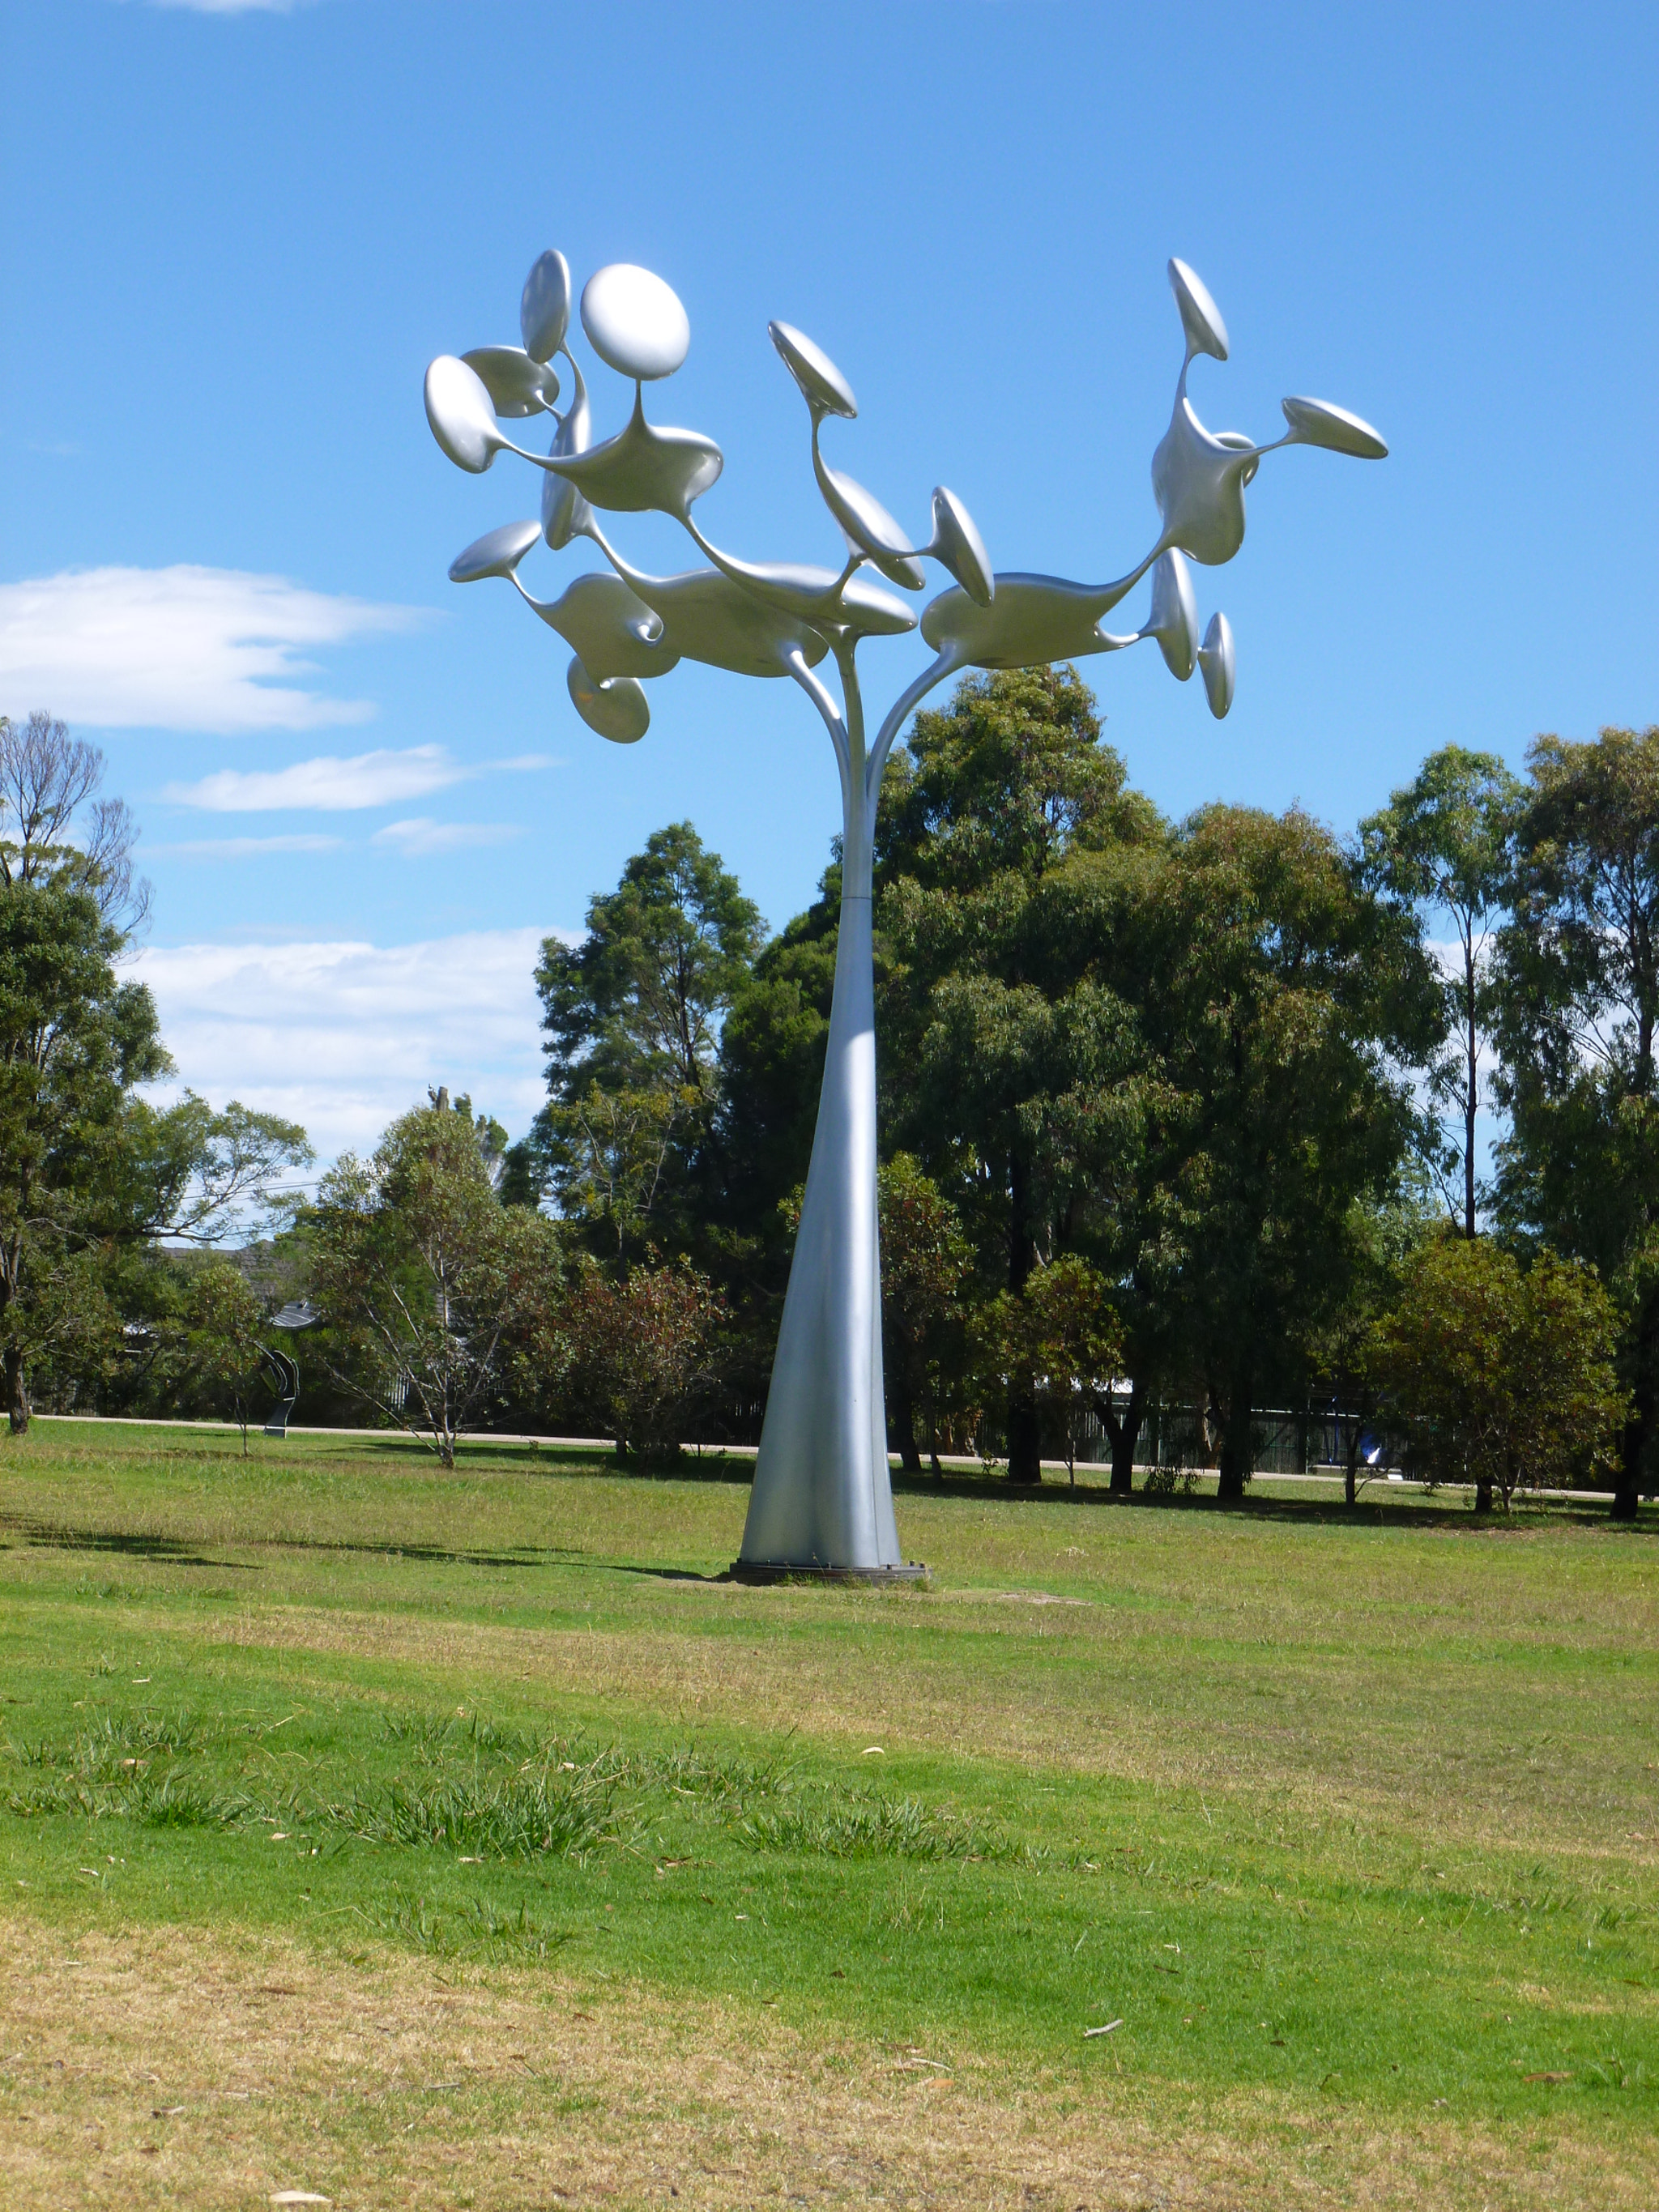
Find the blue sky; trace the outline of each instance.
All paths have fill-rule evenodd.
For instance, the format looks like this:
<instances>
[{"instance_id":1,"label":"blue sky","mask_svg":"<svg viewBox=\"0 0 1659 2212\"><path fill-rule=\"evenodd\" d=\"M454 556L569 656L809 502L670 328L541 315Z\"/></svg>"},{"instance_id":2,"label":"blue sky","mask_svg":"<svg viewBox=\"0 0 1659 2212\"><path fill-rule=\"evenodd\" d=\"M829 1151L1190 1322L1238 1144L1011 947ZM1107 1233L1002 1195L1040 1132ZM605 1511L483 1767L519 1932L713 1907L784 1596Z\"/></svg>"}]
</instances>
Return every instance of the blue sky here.
<instances>
[{"instance_id":1,"label":"blue sky","mask_svg":"<svg viewBox=\"0 0 1659 2212\"><path fill-rule=\"evenodd\" d=\"M294 7L5 0L0 61L9 94L0 221L8 343L0 355L0 709L52 707L101 744L142 820L157 905L145 963L185 1080L296 1112L332 1151L446 1079L522 1129L538 1097L532 948L546 929L570 931L653 827L689 815L777 924L810 897L837 818L829 744L798 690L684 665L653 689L650 735L628 750L592 737L567 701L564 648L499 585L447 586L448 558L486 527L536 510L537 482L508 457L477 479L447 464L424 424L420 380L433 354L514 338L524 271L551 244L585 276L617 258L658 269L690 313L691 354L652 410L719 439L727 467L698 512L720 542L751 557L832 559L834 532L811 486L801 404L764 336L773 315L806 328L854 382L861 417L826 431L826 450L920 531L935 481L964 498L999 564L1099 580L1132 564L1155 529L1147 471L1181 357L1166 257L1194 264L1228 318L1232 361L1197 364L1193 397L1206 422L1272 436L1282 392L1316 392L1376 422L1394 449L1380 465L1303 450L1265 463L1237 562L1197 576L1201 615L1224 606L1238 635L1239 697L1224 725L1144 649L1087 668L1134 780L1176 813L1211 797L1308 807L1343 831L1449 739L1521 755L1533 733L1656 720L1659 466L1651 426L1657 328L1655 12L1632 7L1119 8L1061 3L575 8L325 0ZM866 695L884 703L925 657L915 639L865 648ZM686 565L665 522L621 517L618 537L646 565ZM551 591L592 558L541 551L536 584ZM599 429L620 427L626 393L598 371Z\"/></svg>"}]
</instances>

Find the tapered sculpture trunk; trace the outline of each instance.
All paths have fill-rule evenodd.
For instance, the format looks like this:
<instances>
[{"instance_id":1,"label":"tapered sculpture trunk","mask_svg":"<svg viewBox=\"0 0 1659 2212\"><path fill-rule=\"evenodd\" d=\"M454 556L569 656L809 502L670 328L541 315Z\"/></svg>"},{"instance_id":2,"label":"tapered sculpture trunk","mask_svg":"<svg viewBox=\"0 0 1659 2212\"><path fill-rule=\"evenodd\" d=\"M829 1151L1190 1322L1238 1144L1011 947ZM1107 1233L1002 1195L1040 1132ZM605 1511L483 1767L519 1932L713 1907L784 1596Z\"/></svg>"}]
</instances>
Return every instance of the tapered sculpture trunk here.
<instances>
[{"instance_id":1,"label":"tapered sculpture trunk","mask_svg":"<svg viewBox=\"0 0 1659 2212\"><path fill-rule=\"evenodd\" d=\"M739 1564L744 1566L878 1572L902 1565L889 1475L884 1412L876 1171L877 1145L872 927L867 855L848 852L842 907L831 1019L814 1141Z\"/></svg>"}]
</instances>

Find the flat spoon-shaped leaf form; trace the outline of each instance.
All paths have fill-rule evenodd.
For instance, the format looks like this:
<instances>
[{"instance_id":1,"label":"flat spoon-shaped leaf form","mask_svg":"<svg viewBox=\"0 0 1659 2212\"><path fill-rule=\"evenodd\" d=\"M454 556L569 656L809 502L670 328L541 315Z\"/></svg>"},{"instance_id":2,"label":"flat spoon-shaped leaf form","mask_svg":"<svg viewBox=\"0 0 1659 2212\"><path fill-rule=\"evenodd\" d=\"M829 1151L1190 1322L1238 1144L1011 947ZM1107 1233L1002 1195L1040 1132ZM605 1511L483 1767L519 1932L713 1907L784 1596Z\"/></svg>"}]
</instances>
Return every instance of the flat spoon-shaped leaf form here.
<instances>
[{"instance_id":1,"label":"flat spoon-shaped leaf form","mask_svg":"<svg viewBox=\"0 0 1659 2212\"><path fill-rule=\"evenodd\" d=\"M1188 362L1200 353L1225 362L1229 356L1229 342L1225 325L1212 295L1194 270L1183 261L1172 258L1168 264L1168 276L1176 298L1186 337Z\"/></svg>"},{"instance_id":2,"label":"flat spoon-shaped leaf form","mask_svg":"<svg viewBox=\"0 0 1659 2212\"><path fill-rule=\"evenodd\" d=\"M580 313L584 330L599 356L621 374L651 381L672 374L684 362L690 346L689 320L679 298L661 278L636 264L617 264L604 267L590 278L581 295Z\"/></svg>"},{"instance_id":3,"label":"flat spoon-shaped leaf form","mask_svg":"<svg viewBox=\"0 0 1659 2212\"><path fill-rule=\"evenodd\" d=\"M1290 428L1282 444L1304 443L1361 458L1375 459L1386 458L1389 448L1370 424L1343 408L1313 398L1291 397L1281 400L1282 410Z\"/></svg>"},{"instance_id":4,"label":"flat spoon-shaped leaf form","mask_svg":"<svg viewBox=\"0 0 1659 2212\"><path fill-rule=\"evenodd\" d=\"M650 720L649 705L641 685L632 678L618 677L600 683L590 674L579 657L573 657L566 673L568 694L585 722L599 735L617 744L635 744L645 736Z\"/></svg>"},{"instance_id":5,"label":"flat spoon-shaped leaf form","mask_svg":"<svg viewBox=\"0 0 1659 2212\"><path fill-rule=\"evenodd\" d=\"M487 388L473 368L459 357L444 356L433 360L426 374L423 396L428 421L438 444L453 463L471 473L482 473L490 466L496 453L511 446L498 428Z\"/></svg>"},{"instance_id":6,"label":"flat spoon-shaped leaf form","mask_svg":"<svg viewBox=\"0 0 1659 2212\"><path fill-rule=\"evenodd\" d=\"M568 459L555 453L546 465L577 488L593 506L607 511L659 511L684 522L688 520L691 504L717 480L723 468L723 454L713 441L694 431L653 426L643 418L642 394L636 392L635 408L625 429L616 436Z\"/></svg>"},{"instance_id":7,"label":"flat spoon-shaped leaf form","mask_svg":"<svg viewBox=\"0 0 1659 2212\"><path fill-rule=\"evenodd\" d=\"M823 495L852 550L865 554L887 579L908 589L920 589L927 579L909 551L908 536L875 496L848 476L827 465L819 453L815 423L813 443L814 471Z\"/></svg>"},{"instance_id":8,"label":"flat spoon-shaped leaf form","mask_svg":"<svg viewBox=\"0 0 1659 2212\"><path fill-rule=\"evenodd\" d=\"M568 263L562 253L550 249L538 258L527 276L520 301L520 329L525 349L534 360L548 362L564 343L568 326L572 283Z\"/></svg>"},{"instance_id":9,"label":"flat spoon-shaped leaf form","mask_svg":"<svg viewBox=\"0 0 1659 2212\"><path fill-rule=\"evenodd\" d=\"M1151 613L1140 635L1155 640L1171 673L1182 683L1191 678L1199 650L1196 607L1190 572L1180 551L1170 548L1161 554L1153 568Z\"/></svg>"},{"instance_id":10,"label":"flat spoon-shaped leaf form","mask_svg":"<svg viewBox=\"0 0 1659 2212\"><path fill-rule=\"evenodd\" d=\"M973 520L962 502L946 487L937 487L933 494L933 537L924 552L940 562L979 605L989 606L994 593L994 579L988 556Z\"/></svg>"},{"instance_id":11,"label":"flat spoon-shaped leaf form","mask_svg":"<svg viewBox=\"0 0 1659 2212\"><path fill-rule=\"evenodd\" d=\"M524 349L507 346L489 346L471 349L459 357L477 374L488 392L495 413L499 416L521 418L548 410L559 398L559 378L550 367L532 358Z\"/></svg>"},{"instance_id":12,"label":"flat spoon-shaped leaf form","mask_svg":"<svg viewBox=\"0 0 1659 2212\"><path fill-rule=\"evenodd\" d=\"M451 581L462 583L489 578L513 577L524 556L542 535L539 520L510 523L493 530L465 548L449 565L448 575Z\"/></svg>"},{"instance_id":13,"label":"flat spoon-shaped leaf form","mask_svg":"<svg viewBox=\"0 0 1659 2212\"><path fill-rule=\"evenodd\" d=\"M774 321L768 324L768 333L817 419L827 414L848 419L856 418L858 409L850 385L828 356L800 331L784 322Z\"/></svg>"},{"instance_id":14,"label":"flat spoon-shaped leaf form","mask_svg":"<svg viewBox=\"0 0 1659 2212\"><path fill-rule=\"evenodd\" d=\"M596 682L624 677L651 678L665 674L677 664L679 655L665 643L663 621L618 575L593 571L576 577L557 600L544 603L525 595L534 613L564 638Z\"/></svg>"},{"instance_id":15,"label":"flat spoon-shaped leaf form","mask_svg":"<svg viewBox=\"0 0 1659 2212\"><path fill-rule=\"evenodd\" d=\"M1103 587L1042 575L1021 573L999 573L994 579L994 595L988 605L981 605L958 586L930 602L921 615L921 635L937 652L950 649L954 665L1016 670L1121 648L1134 641L1101 631L1099 618L1122 599L1150 563L1145 563L1127 578Z\"/></svg>"},{"instance_id":16,"label":"flat spoon-shaped leaf form","mask_svg":"<svg viewBox=\"0 0 1659 2212\"><path fill-rule=\"evenodd\" d=\"M459 356L440 356L430 364L425 377L424 398L428 423L440 447L457 465L474 474L487 471L498 452L507 451L545 470L550 461L514 443L498 427L488 389L473 368Z\"/></svg>"},{"instance_id":17,"label":"flat spoon-shaped leaf form","mask_svg":"<svg viewBox=\"0 0 1659 2212\"><path fill-rule=\"evenodd\" d=\"M1218 611L1211 618L1197 656L1210 708L1217 720L1224 718L1233 701L1236 673L1233 632L1225 615Z\"/></svg>"}]
</instances>

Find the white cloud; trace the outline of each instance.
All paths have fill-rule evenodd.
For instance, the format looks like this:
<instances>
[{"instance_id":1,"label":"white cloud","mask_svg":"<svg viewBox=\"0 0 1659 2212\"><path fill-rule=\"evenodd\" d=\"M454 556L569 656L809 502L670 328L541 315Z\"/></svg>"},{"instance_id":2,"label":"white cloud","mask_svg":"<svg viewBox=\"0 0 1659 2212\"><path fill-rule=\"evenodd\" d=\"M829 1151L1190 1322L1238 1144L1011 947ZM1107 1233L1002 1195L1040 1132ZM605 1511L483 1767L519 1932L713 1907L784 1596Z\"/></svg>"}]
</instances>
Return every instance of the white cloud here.
<instances>
[{"instance_id":1,"label":"white cloud","mask_svg":"<svg viewBox=\"0 0 1659 2212\"><path fill-rule=\"evenodd\" d=\"M306 809L343 811L376 807L416 799L462 781L474 772L453 761L441 746L430 744L399 750L380 750L349 757L324 756L276 770L214 772L194 784L169 784L161 794L168 801L211 811L233 812Z\"/></svg>"},{"instance_id":2,"label":"white cloud","mask_svg":"<svg viewBox=\"0 0 1659 2212\"><path fill-rule=\"evenodd\" d=\"M155 569L110 567L0 585L0 699L12 713L43 707L79 725L231 732L317 727L362 721L377 711L372 701L336 699L292 679L317 672L305 650L409 627L422 618L419 611L309 591L283 578L188 564Z\"/></svg>"},{"instance_id":3,"label":"white cloud","mask_svg":"<svg viewBox=\"0 0 1659 2212\"><path fill-rule=\"evenodd\" d=\"M363 942L203 944L143 949L132 971L153 990L179 1079L221 1106L230 1098L301 1121L325 1163L345 1148L368 1149L393 1116L425 1101L428 1085L467 1092L520 1135L545 1097L534 971L544 929L485 931L390 948Z\"/></svg>"},{"instance_id":4,"label":"white cloud","mask_svg":"<svg viewBox=\"0 0 1659 2212\"><path fill-rule=\"evenodd\" d=\"M509 842L523 834L522 826L499 823L441 823L422 816L392 823L374 833L373 843L394 846L408 858L468 848L485 847Z\"/></svg>"},{"instance_id":5,"label":"white cloud","mask_svg":"<svg viewBox=\"0 0 1659 2212\"><path fill-rule=\"evenodd\" d=\"M210 859L235 859L268 853L319 853L338 849L345 841L337 836L323 834L292 834L258 837L248 836L146 844L143 849L145 857L161 854Z\"/></svg>"}]
</instances>

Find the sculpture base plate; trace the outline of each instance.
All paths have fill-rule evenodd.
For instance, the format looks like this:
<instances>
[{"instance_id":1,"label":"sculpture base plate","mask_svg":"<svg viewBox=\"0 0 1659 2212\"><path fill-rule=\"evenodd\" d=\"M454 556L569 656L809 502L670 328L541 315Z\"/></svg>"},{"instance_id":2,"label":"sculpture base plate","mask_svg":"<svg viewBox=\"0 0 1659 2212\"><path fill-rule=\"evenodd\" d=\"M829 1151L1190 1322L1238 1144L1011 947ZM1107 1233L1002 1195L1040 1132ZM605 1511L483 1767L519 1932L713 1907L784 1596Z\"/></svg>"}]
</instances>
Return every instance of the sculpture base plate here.
<instances>
[{"instance_id":1,"label":"sculpture base plate","mask_svg":"<svg viewBox=\"0 0 1659 2212\"><path fill-rule=\"evenodd\" d=\"M764 1584L795 1581L845 1582L877 1584L919 1582L927 1579L929 1571L925 1563L905 1563L892 1566L867 1568L829 1566L811 1564L751 1563L738 1559L727 1571L726 1579L741 1583Z\"/></svg>"}]
</instances>

